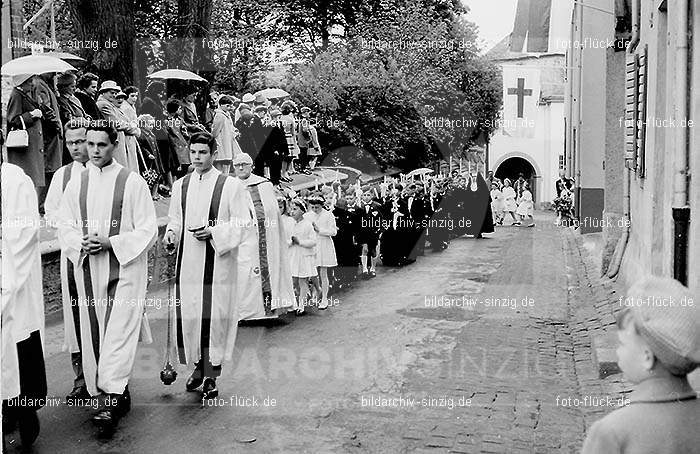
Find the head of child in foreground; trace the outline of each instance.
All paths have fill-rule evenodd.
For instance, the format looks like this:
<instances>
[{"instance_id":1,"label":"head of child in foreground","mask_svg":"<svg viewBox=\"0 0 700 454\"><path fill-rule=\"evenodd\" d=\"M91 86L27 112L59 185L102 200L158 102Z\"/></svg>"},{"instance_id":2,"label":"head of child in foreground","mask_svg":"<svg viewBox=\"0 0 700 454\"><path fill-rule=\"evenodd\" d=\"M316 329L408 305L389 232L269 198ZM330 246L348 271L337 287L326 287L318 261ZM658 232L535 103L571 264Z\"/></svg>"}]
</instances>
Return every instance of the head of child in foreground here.
<instances>
[{"instance_id":1,"label":"head of child in foreground","mask_svg":"<svg viewBox=\"0 0 700 454\"><path fill-rule=\"evenodd\" d=\"M700 366L700 304L688 288L671 278L647 277L630 288L624 302L625 308L618 316L618 338L619 344L617 350L618 364L626 379L636 384L650 378L677 376L683 378Z\"/></svg>"},{"instance_id":2,"label":"head of child in foreground","mask_svg":"<svg viewBox=\"0 0 700 454\"><path fill-rule=\"evenodd\" d=\"M289 208L290 215L296 220L298 221L302 219L304 214L306 211L306 207L303 201L298 200L294 200Z\"/></svg>"}]
</instances>

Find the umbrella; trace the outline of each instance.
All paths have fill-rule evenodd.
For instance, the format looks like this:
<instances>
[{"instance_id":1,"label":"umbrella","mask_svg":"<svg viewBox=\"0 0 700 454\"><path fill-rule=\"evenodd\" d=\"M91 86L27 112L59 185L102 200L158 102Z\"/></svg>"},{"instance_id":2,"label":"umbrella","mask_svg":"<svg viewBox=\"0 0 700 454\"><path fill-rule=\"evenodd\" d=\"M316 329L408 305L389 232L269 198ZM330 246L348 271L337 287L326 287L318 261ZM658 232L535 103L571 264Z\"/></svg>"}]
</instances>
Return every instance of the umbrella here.
<instances>
[{"instance_id":1,"label":"umbrella","mask_svg":"<svg viewBox=\"0 0 700 454\"><path fill-rule=\"evenodd\" d=\"M40 54L35 54L14 59L2 65L0 70L2 75L13 76L23 74L39 74L55 72L62 73L71 70L78 70L68 63L60 59L53 56L48 56Z\"/></svg>"},{"instance_id":2,"label":"umbrella","mask_svg":"<svg viewBox=\"0 0 700 454\"><path fill-rule=\"evenodd\" d=\"M76 55L66 52L46 52L41 55L47 56L51 56L65 61L70 62L82 63L86 61L85 59Z\"/></svg>"},{"instance_id":3,"label":"umbrella","mask_svg":"<svg viewBox=\"0 0 700 454\"><path fill-rule=\"evenodd\" d=\"M283 98L291 95L287 92L279 88L266 88L255 93L255 95L263 95L266 99L271 99Z\"/></svg>"},{"instance_id":4,"label":"umbrella","mask_svg":"<svg viewBox=\"0 0 700 454\"><path fill-rule=\"evenodd\" d=\"M154 73L147 76L148 78L155 79L175 79L184 80L205 81L207 80L194 73L190 71L178 69L165 69Z\"/></svg>"},{"instance_id":5,"label":"umbrella","mask_svg":"<svg viewBox=\"0 0 700 454\"><path fill-rule=\"evenodd\" d=\"M416 169L412 171L407 174L407 178L411 178L417 175L423 175L433 173L433 170L428 168L419 168L421 169Z\"/></svg>"}]
</instances>

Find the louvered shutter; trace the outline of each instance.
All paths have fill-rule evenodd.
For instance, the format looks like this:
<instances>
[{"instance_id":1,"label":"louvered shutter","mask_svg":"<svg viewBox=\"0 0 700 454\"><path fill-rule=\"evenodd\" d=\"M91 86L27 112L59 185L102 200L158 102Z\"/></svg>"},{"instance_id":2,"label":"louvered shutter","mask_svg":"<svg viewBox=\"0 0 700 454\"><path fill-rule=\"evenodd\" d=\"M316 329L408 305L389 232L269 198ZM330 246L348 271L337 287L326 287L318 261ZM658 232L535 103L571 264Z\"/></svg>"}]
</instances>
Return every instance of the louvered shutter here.
<instances>
[{"instance_id":1,"label":"louvered shutter","mask_svg":"<svg viewBox=\"0 0 700 454\"><path fill-rule=\"evenodd\" d=\"M644 51L640 54L627 55L625 87L626 93L625 118L625 153L626 167L635 171L638 177L644 178L645 172L645 154L647 90L648 49L645 45Z\"/></svg>"},{"instance_id":2,"label":"louvered shutter","mask_svg":"<svg viewBox=\"0 0 700 454\"><path fill-rule=\"evenodd\" d=\"M636 168L637 175L642 179L645 175L645 149L647 122L647 118L646 114L647 108L647 96L648 88L647 84L648 76L648 48L646 45L643 52L638 58L638 110L639 126L637 132L637 145Z\"/></svg>"},{"instance_id":3,"label":"louvered shutter","mask_svg":"<svg viewBox=\"0 0 700 454\"><path fill-rule=\"evenodd\" d=\"M630 168L634 168L637 142L638 111L637 107L638 103L638 95L637 54L627 54L626 59L625 96L625 153L626 167Z\"/></svg>"}]
</instances>

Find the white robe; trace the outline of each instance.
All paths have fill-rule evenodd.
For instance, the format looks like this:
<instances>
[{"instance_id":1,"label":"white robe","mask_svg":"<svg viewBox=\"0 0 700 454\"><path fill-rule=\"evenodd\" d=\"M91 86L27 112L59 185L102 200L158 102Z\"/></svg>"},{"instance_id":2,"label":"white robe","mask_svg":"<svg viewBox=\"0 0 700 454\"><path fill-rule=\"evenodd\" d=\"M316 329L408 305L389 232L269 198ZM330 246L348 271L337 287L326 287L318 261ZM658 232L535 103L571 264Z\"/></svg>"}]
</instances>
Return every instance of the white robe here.
<instances>
[{"instance_id":1,"label":"white robe","mask_svg":"<svg viewBox=\"0 0 700 454\"><path fill-rule=\"evenodd\" d=\"M238 297L235 293L236 283L238 247L246 228L252 225L245 186L239 179L225 176L215 168L200 176L196 171L174 183L169 213L170 220L167 229L174 232L178 249L178 259L175 297L180 306L171 306L174 321L172 335L175 340L180 363L192 365L202 358L203 342L208 343L208 355L211 365L218 366L225 360L231 359L235 343L238 323ZM207 224L213 237L207 242L197 240L187 229ZM183 187L186 189L183 220ZM203 323L209 323L209 330L203 330Z\"/></svg>"},{"instance_id":2,"label":"white robe","mask_svg":"<svg viewBox=\"0 0 700 454\"><path fill-rule=\"evenodd\" d=\"M75 326L80 324L80 317L77 302L78 295L76 291L73 266L63 251L60 253L60 272L64 327L64 337L63 350L72 353L80 352L80 336ZM52 178L45 200L45 217L48 227L57 228L59 218L60 204L65 190L70 180L78 176L86 167L82 164L75 161L58 169Z\"/></svg>"},{"instance_id":3,"label":"white robe","mask_svg":"<svg viewBox=\"0 0 700 454\"><path fill-rule=\"evenodd\" d=\"M33 182L20 167L4 162L0 169L2 205L2 262L1 291L0 295L2 315L2 364L1 368L2 400L18 396L20 392L19 367L16 344L29 338L31 333L38 330L44 343L44 304L42 284L42 272L39 242L39 219L37 196Z\"/></svg>"},{"instance_id":4,"label":"white robe","mask_svg":"<svg viewBox=\"0 0 700 454\"><path fill-rule=\"evenodd\" d=\"M122 394L128 382L135 358L143 314L147 282L147 254L157 235L157 225L155 209L145 181L137 174L127 171L115 161L101 169L89 162L80 177L70 181L61 202L59 236L62 250L75 267L75 277L79 298L80 318L87 321L81 325L83 369L88 390L92 396L101 393ZM81 243L84 232L111 237L112 251L87 256L81 253ZM123 202L119 211L120 197ZM86 213L80 208L84 204Z\"/></svg>"},{"instance_id":5,"label":"white robe","mask_svg":"<svg viewBox=\"0 0 700 454\"><path fill-rule=\"evenodd\" d=\"M272 183L262 177L252 174L243 182L249 191L248 202L254 224L245 230L243 241L239 248L238 263L238 288L237 295L240 299L240 320L247 320L274 317L273 310L284 310L294 306L295 302L287 242L287 234L285 230ZM263 286L271 292L270 306L266 310L263 295ZM263 250L267 265L267 271L261 264L261 249ZM266 247L262 248L260 232L264 234ZM260 207L256 200L263 202ZM262 280L269 276L269 281ZM263 225L259 225L262 219Z\"/></svg>"}]
</instances>

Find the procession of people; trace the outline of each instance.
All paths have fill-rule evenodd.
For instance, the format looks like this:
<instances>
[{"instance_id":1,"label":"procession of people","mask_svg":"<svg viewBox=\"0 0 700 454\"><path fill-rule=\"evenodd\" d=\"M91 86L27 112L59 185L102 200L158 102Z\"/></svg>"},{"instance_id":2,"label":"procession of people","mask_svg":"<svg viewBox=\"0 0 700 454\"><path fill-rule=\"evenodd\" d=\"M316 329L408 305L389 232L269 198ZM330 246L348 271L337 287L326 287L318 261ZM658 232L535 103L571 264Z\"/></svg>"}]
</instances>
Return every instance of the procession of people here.
<instances>
[{"instance_id":1,"label":"procession of people","mask_svg":"<svg viewBox=\"0 0 700 454\"><path fill-rule=\"evenodd\" d=\"M427 169L366 184L324 180L311 189L295 190L289 183L294 173L312 174L322 154L311 110L288 100L271 102L261 96L244 95L250 106L231 94L212 92L210 101L216 104L204 126L199 120L193 93L163 101L163 84L152 81L141 104L137 87L122 88L114 81L99 82L95 75L66 73L59 76L58 115L51 115L51 124L62 122L57 134L63 164L49 172L29 154L8 147L2 182L18 180L16 185L3 184L3 221L14 219L14 228L3 241L3 274L15 276L12 289L3 290L3 334L16 348L3 363L3 409L22 408L3 421L6 434L19 427L23 445L31 445L40 431L36 411L47 391L43 359L43 302L38 230L42 213L46 225L57 232L61 250L60 267L64 328L64 350L69 352L74 379L65 401L96 400L99 404L93 420L102 435L111 435L131 407L129 381L139 343L153 343L145 305L149 276L148 253L155 245L174 258L173 300L168 302L168 359L171 348L178 363L191 369L184 387L206 399L219 395L217 382L233 355L239 321L282 319L331 308L338 291L358 281L375 278L378 264L399 267L409 265L425 254L426 246L436 253L445 249L453 239L466 235L477 239L494 232L491 195L484 177L474 168L448 175L434 175ZM8 123L45 127L47 107L38 108L31 97L37 76L19 79L8 113ZM154 201L169 196L169 221L160 240ZM39 148L49 146L40 133L35 139ZM28 382L25 370L33 371Z\"/></svg>"}]
</instances>

